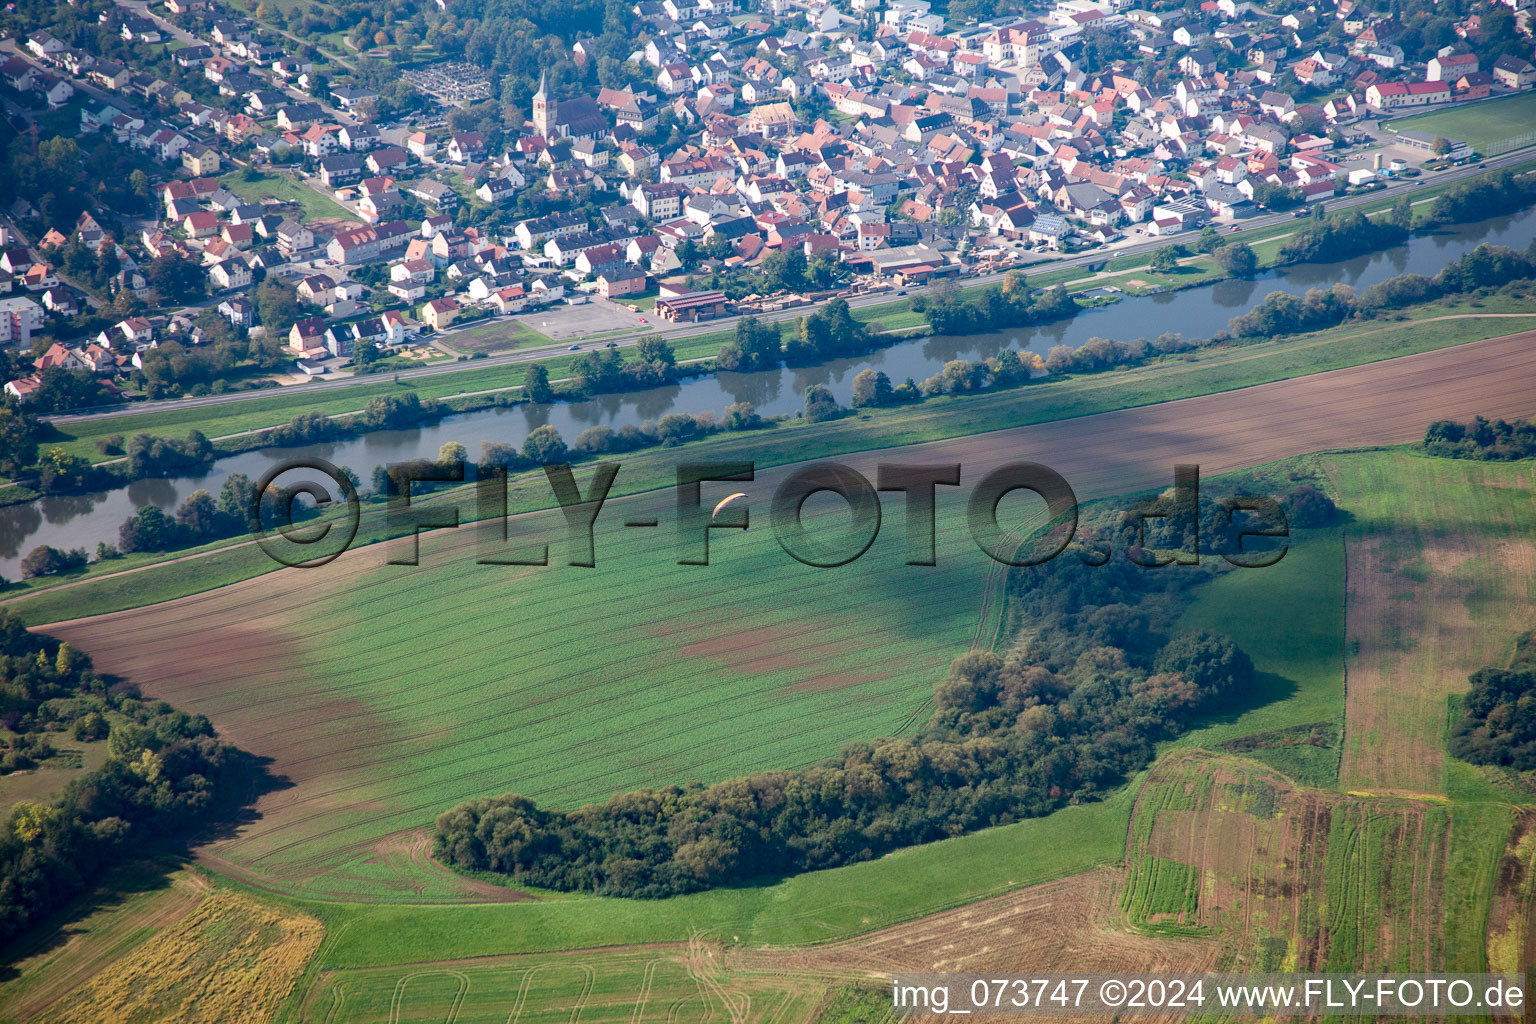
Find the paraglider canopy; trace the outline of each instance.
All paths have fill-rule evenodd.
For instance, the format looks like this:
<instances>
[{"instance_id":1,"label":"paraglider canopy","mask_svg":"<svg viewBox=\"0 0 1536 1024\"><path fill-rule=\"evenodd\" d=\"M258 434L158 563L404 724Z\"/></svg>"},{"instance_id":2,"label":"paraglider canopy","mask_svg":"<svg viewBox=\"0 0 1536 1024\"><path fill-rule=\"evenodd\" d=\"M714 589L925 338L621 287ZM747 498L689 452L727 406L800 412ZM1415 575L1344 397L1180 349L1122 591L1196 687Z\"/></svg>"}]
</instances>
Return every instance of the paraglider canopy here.
<instances>
[{"instance_id":1,"label":"paraglider canopy","mask_svg":"<svg viewBox=\"0 0 1536 1024\"><path fill-rule=\"evenodd\" d=\"M736 492L721 500L714 508L711 514L711 519L715 518L721 510L734 500L747 496L745 492Z\"/></svg>"}]
</instances>

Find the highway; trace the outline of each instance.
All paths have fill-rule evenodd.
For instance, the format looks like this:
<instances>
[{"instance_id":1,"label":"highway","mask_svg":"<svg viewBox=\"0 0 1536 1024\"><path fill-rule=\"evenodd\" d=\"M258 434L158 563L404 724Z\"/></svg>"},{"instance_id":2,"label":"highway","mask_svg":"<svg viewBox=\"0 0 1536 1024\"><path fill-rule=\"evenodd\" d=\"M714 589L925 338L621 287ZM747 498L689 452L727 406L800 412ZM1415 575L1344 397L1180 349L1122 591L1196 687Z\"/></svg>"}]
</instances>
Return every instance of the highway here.
<instances>
[{"instance_id":1,"label":"highway","mask_svg":"<svg viewBox=\"0 0 1536 1024\"><path fill-rule=\"evenodd\" d=\"M470 364L452 363L408 369L389 374L363 375L254 391L137 403L94 411L44 417L51 422L63 424L145 413L201 408L233 402L309 393L331 393L352 386L375 384L392 376L404 380L553 358L569 350L571 343L581 343L583 350L612 342L621 348L637 344L642 334L658 334L670 341L732 329L739 316L729 316L699 324L657 324L655 331L637 327L634 334L588 343L566 341L477 360ZM1485 173L1489 169L1530 159L1530 153L1519 152L1486 161L1481 166L1470 165L1392 185L1387 189L1333 199L1326 204L1330 210L1346 209L1379 199L1383 194L1405 194L1411 198L1418 184L1448 182ZM1193 240L1199 233L1187 232L1179 235L1165 236L1100 249L1034 264L1024 270L1031 276L1067 268L1100 264L1120 257L1145 253L1166 246ZM1290 212L1250 218L1240 224L1238 231L1223 237L1240 240L1247 232L1294 221ZM849 298L852 307L863 307L891 302L898 296L887 292ZM757 315L759 320L775 322L803 316L812 306L801 306L774 313ZM1007 272L964 278L967 287L1000 281ZM908 294L917 294L923 289L913 286Z\"/></svg>"}]
</instances>

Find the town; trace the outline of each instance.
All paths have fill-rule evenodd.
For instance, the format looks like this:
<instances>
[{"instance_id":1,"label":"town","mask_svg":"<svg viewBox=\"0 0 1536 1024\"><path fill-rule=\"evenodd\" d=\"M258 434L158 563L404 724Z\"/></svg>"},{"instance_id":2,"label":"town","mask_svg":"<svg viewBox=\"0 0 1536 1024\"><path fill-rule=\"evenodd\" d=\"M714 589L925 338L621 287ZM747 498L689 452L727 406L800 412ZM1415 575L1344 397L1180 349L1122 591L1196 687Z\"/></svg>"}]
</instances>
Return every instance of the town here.
<instances>
[{"instance_id":1,"label":"town","mask_svg":"<svg viewBox=\"0 0 1536 1024\"><path fill-rule=\"evenodd\" d=\"M973 279L1209 228L1236 232L1255 216L1300 215L1327 199L1397 183L1535 142L1515 134L1492 145L1383 122L1444 105L1525 103L1536 80L1529 0L1477 5L1458 20L1353 0L1308 5L1221 0L1179 6L1069 0L1003 17L958 3L941 13L926 0L771 0L748 11L735 0L646 0L607 12L602 38L576 38L527 84L423 41L423 13L395 27L300 44L265 4L249 13L215 0L71 0L69 5L11 4L0 46L0 82L10 163L0 227L0 345L7 349L5 393L43 413L445 363L518 347L578 348L590 336L624 340L679 324L809 306L831 297L905 293L943 278ZM431 17L452 19L454 0L440 0Z\"/></svg>"}]
</instances>

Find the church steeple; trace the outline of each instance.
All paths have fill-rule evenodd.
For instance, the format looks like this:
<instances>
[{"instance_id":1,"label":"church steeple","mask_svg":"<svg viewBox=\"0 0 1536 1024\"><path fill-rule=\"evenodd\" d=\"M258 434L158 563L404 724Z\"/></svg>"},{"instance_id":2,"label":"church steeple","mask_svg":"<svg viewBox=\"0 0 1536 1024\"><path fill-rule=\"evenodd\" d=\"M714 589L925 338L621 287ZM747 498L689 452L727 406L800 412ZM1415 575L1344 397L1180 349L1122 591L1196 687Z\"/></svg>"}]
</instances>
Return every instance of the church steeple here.
<instances>
[{"instance_id":1,"label":"church steeple","mask_svg":"<svg viewBox=\"0 0 1536 1024\"><path fill-rule=\"evenodd\" d=\"M532 121L538 133L542 136L548 137L550 128L549 105L547 90L547 71L542 73L539 89L532 98Z\"/></svg>"}]
</instances>

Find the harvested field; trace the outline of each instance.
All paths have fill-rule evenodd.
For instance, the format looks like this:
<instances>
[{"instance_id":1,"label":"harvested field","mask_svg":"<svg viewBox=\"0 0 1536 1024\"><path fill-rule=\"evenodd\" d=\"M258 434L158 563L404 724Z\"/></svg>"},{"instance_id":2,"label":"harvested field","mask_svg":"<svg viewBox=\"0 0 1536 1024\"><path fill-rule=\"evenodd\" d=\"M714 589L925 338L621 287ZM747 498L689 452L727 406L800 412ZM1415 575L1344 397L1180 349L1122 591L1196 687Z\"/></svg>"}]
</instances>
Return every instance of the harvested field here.
<instances>
[{"instance_id":1,"label":"harvested field","mask_svg":"<svg viewBox=\"0 0 1536 1024\"><path fill-rule=\"evenodd\" d=\"M202 896L195 909L121 959L48 1015L57 1024L99 1024L104 1021L180 1024L269 1020L319 945L324 930L316 919L270 907L236 893L217 891Z\"/></svg>"},{"instance_id":2,"label":"harvested field","mask_svg":"<svg viewBox=\"0 0 1536 1024\"><path fill-rule=\"evenodd\" d=\"M105 880L119 892L82 916L56 928L41 928L30 944L15 950L8 967L13 974L0 992L0 1019L26 1021L78 992L150 936L157 934L188 915L208 893L208 882L195 872L177 872L165 880L149 866L122 868Z\"/></svg>"},{"instance_id":3,"label":"harvested field","mask_svg":"<svg viewBox=\"0 0 1536 1024\"><path fill-rule=\"evenodd\" d=\"M1325 465L1355 519L1346 533L1348 587L1345 736L1340 778L1344 788L1377 792L1444 794L1444 733L1448 695L1465 691L1471 671L1504 661L1517 634L1527 628L1536 612L1536 516L1528 486L1529 467L1418 457L1361 454L1331 457Z\"/></svg>"},{"instance_id":4,"label":"harvested field","mask_svg":"<svg viewBox=\"0 0 1536 1024\"><path fill-rule=\"evenodd\" d=\"M573 569L553 516L523 517L516 529L550 537L553 565L539 568L479 565L483 528L425 536L416 568L381 564L401 543L355 550L320 571L287 570L168 604L48 627L151 694L210 717L235 743L270 758L288 786L262 798L259 820L213 851L278 888L349 899L459 901L477 898L449 878L381 871L368 863L382 837L422 827L458 799L511 790L567 806L625 789L809 763L847 742L910 728L951 658L977 638L991 564L975 549L960 520L963 497L941 489L937 568L905 567L896 497L887 499L887 526L863 559L838 569L815 570L789 560L766 530L714 531L711 566L681 566L670 531L625 531L625 518L673 514L670 492L613 501L597 526L598 569ZM876 461L961 462L967 487L992 467L1025 458L1062 472L1084 499L1166 484L1176 461L1197 462L1207 476L1310 449L1410 441L1435 417L1536 415L1536 355L1523 335L1212 396L851 457L845 461L872 477ZM793 467L780 467L745 485L760 527L772 488Z\"/></svg>"},{"instance_id":5,"label":"harvested field","mask_svg":"<svg viewBox=\"0 0 1536 1024\"><path fill-rule=\"evenodd\" d=\"M1163 760L1153 771L1139 797L1132 822L1121 905L1132 922L1157 933L1206 932L1220 937L1224 969L1251 971L1417 971L1476 968L1480 951L1455 948L1446 938L1442 900L1446 888L1451 816L1441 804L1405 799L1355 797L1297 787L1282 776L1250 761L1191 753Z\"/></svg>"}]
</instances>

